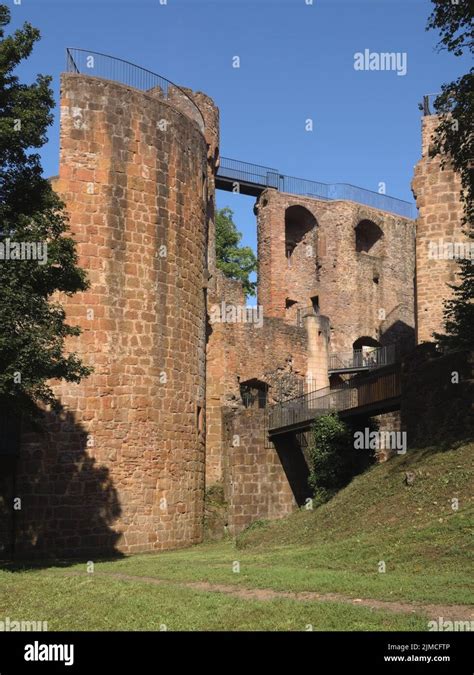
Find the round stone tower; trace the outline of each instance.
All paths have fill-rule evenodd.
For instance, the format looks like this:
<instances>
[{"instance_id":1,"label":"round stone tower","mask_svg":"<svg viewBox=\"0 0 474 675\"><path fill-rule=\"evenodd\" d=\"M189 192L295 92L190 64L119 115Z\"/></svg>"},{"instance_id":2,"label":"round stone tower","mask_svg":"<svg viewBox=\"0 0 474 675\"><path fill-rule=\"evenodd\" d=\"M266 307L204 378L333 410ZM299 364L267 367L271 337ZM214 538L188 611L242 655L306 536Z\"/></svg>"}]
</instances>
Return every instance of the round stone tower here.
<instances>
[{"instance_id":1,"label":"round stone tower","mask_svg":"<svg viewBox=\"0 0 474 675\"><path fill-rule=\"evenodd\" d=\"M61 80L61 141L59 178L55 185L68 210L72 235L77 243L80 266L87 271L91 286L87 292L60 300L66 310L68 323L81 326L82 334L67 343L94 372L78 384L62 383L54 389L65 410L49 424L48 449L36 454L35 464L20 465L19 482L27 494L35 471L45 499L36 500L35 515L24 513L24 523L18 523L18 550L52 550L57 554L75 554L87 551L117 550L131 552L180 547L201 541L202 532L205 460L205 371L208 220L208 147L204 119L194 101L178 88L164 92L159 86L143 91L119 83L83 74L65 73ZM27 539L28 526L37 532L33 542Z\"/></svg>"}]
</instances>

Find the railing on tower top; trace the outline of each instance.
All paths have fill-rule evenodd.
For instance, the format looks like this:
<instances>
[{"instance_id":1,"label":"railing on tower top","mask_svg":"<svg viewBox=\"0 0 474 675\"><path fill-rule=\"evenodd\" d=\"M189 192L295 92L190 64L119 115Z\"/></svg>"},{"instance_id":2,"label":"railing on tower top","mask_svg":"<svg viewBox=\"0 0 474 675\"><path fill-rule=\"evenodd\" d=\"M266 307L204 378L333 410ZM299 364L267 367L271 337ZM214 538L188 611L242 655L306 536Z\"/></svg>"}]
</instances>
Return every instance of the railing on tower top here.
<instances>
[{"instance_id":1,"label":"railing on tower top","mask_svg":"<svg viewBox=\"0 0 474 675\"><path fill-rule=\"evenodd\" d=\"M217 175L232 180L251 183L264 187L273 188L283 192L327 200L349 200L416 220L416 207L412 203L348 184L339 183L329 184L283 175L276 169L222 157ZM192 98L180 87L162 76L127 61L101 53L77 48L66 48L66 68L68 72L92 76L121 83L142 91L158 90L162 98L181 102L178 110L196 121L203 132L205 125L202 112Z\"/></svg>"},{"instance_id":2,"label":"railing on tower top","mask_svg":"<svg viewBox=\"0 0 474 675\"><path fill-rule=\"evenodd\" d=\"M419 108L423 111L423 115L426 116L436 115L437 113L434 107L434 102L440 94L438 93L432 93L434 94L423 95L423 104L419 104Z\"/></svg>"},{"instance_id":3,"label":"railing on tower top","mask_svg":"<svg viewBox=\"0 0 474 675\"><path fill-rule=\"evenodd\" d=\"M92 76L120 83L145 92L156 89L164 99L176 100L178 96L189 111L189 116L197 122L201 130L204 131L204 118L198 106L188 94L180 87L162 76L127 61L101 53L75 48L66 48L66 68L67 72ZM183 109L179 111L187 115Z\"/></svg>"},{"instance_id":4,"label":"railing on tower top","mask_svg":"<svg viewBox=\"0 0 474 675\"><path fill-rule=\"evenodd\" d=\"M417 219L416 206L412 203L348 184L340 183L330 184L283 175L276 169L249 163L221 156L217 176L239 182L248 182L264 187L273 188L283 192L305 196L314 197L325 200L348 200L363 204L385 211L391 212L410 219Z\"/></svg>"}]
</instances>

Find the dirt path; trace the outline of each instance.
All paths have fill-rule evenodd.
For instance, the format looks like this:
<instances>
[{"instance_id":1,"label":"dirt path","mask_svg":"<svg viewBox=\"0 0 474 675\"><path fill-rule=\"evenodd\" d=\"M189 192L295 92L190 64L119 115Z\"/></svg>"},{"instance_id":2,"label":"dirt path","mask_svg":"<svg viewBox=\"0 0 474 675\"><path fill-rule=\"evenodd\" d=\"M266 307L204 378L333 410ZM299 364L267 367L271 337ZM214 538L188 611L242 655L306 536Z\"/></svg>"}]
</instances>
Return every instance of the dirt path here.
<instances>
[{"instance_id":1,"label":"dirt path","mask_svg":"<svg viewBox=\"0 0 474 675\"><path fill-rule=\"evenodd\" d=\"M208 582L191 582L168 580L153 577L137 576L118 573L95 572L94 576L109 577L119 580L146 583L158 585L173 585L199 591L223 593L246 600L266 601L280 599L285 599L299 601L336 602L366 607L372 609L378 609L396 613L408 613L425 615L430 619L442 618L449 621L474 621L474 606L468 605L447 605L412 603L397 601L388 601L364 598L352 598L339 593L293 592L279 591L270 589L244 588L238 586L221 584L215 584ZM67 572L68 575L82 575L82 572Z\"/></svg>"}]
</instances>

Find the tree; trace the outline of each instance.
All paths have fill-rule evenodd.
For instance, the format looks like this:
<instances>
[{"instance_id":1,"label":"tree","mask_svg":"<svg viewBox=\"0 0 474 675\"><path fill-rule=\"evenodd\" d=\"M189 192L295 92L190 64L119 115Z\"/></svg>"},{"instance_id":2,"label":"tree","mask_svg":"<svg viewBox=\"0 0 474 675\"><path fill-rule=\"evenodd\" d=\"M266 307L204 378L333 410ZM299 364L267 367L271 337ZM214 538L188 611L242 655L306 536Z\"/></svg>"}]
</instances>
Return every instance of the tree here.
<instances>
[{"instance_id":1,"label":"tree","mask_svg":"<svg viewBox=\"0 0 474 675\"><path fill-rule=\"evenodd\" d=\"M472 21L474 11L472 5L466 0L431 0L434 7L428 21L427 30L439 30L441 39L438 45L439 49L446 49L454 53L455 56L460 56L466 48L472 51L474 44L474 29Z\"/></svg>"},{"instance_id":2,"label":"tree","mask_svg":"<svg viewBox=\"0 0 474 675\"><path fill-rule=\"evenodd\" d=\"M255 295L256 283L251 281L249 277L257 268L257 260L251 248L239 246L242 236L237 230L235 223L233 221L233 212L230 208L226 207L217 211L216 218L216 249L217 267L228 277L232 279L240 280L243 284L244 289L248 295Z\"/></svg>"},{"instance_id":3,"label":"tree","mask_svg":"<svg viewBox=\"0 0 474 675\"><path fill-rule=\"evenodd\" d=\"M318 505L327 501L350 482L352 478L365 470L374 460L374 451L369 449L363 451L354 449L354 439L353 430L343 421L339 417L337 413L330 413L316 419L312 426L308 450L310 467L309 484L314 490L314 502ZM375 429L374 424L369 424L369 429Z\"/></svg>"},{"instance_id":4,"label":"tree","mask_svg":"<svg viewBox=\"0 0 474 675\"><path fill-rule=\"evenodd\" d=\"M45 145L47 128L52 122L53 94L50 87L51 77L38 75L33 84L21 84L13 72L20 62L28 58L40 36L39 31L28 24L6 37L4 29L10 22L10 12L3 3L0 7L0 300L0 408L35 416L38 403L49 404L56 410L60 407L47 380L53 379L77 382L91 372L74 353L64 355L65 338L80 335L80 328L66 324L64 308L51 296L58 291L70 295L88 288L85 272L78 267L74 240L67 235L68 223L64 205L43 175L39 155L31 150Z\"/></svg>"},{"instance_id":5,"label":"tree","mask_svg":"<svg viewBox=\"0 0 474 675\"><path fill-rule=\"evenodd\" d=\"M444 322L445 334L435 334L435 338L439 341L440 345L450 350L465 349L472 349L474 345L474 278L473 271L474 261L467 258L458 260L460 284L456 285L450 285L453 291L453 297L444 302Z\"/></svg>"},{"instance_id":6,"label":"tree","mask_svg":"<svg viewBox=\"0 0 474 675\"><path fill-rule=\"evenodd\" d=\"M464 209L463 223L465 233L470 240L474 240L473 176L474 136L472 129L472 120L474 116L474 69L455 81L442 85L442 91L435 101L435 109L440 119L435 135L432 154L441 156L441 166L444 167L448 161L460 176L462 189L460 196ZM444 302L444 322L445 334L434 334L442 346L452 349L471 347L474 343L474 264L470 258L458 259L459 271L459 284L449 285L453 292L453 297ZM460 57L465 51L474 52L473 5L463 0L457 3L447 2L443 0L432 0L434 8L428 22L427 30L436 29L440 31L441 39L438 45L439 49L445 49Z\"/></svg>"}]
</instances>

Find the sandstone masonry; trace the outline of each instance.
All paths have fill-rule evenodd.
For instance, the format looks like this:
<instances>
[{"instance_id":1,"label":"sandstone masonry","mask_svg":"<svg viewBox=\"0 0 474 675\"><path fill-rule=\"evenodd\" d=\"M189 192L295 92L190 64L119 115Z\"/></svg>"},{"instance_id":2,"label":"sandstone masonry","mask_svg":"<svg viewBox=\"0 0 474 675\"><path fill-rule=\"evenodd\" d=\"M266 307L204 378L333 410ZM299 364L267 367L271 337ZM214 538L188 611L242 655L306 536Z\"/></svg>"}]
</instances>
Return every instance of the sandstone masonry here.
<instances>
[{"instance_id":1,"label":"sandstone masonry","mask_svg":"<svg viewBox=\"0 0 474 675\"><path fill-rule=\"evenodd\" d=\"M78 384L56 383L55 390L63 408L59 416L46 411L42 430L24 427L19 458L10 473L0 475L0 517L0 550L0 555L12 554L10 539L14 531L15 555L41 557L163 550L202 541L205 490L222 486L228 509L226 525L233 536L258 518L282 518L309 498L304 434L283 435L272 443L265 435L266 407L318 390L337 390L353 375L329 374L332 354L392 345L405 357L415 346L415 323L418 342L430 340L433 331L442 329L442 300L450 295L446 283L454 281L455 262L427 256L430 240L462 238L458 179L450 168L441 171L439 160L428 155L436 118L423 119L423 152L412 183L420 213L415 231L415 221L351 201L330 201L265 189L256 202L258 238L258 316L250 312L230 321L216 321L216 307L246 308L242 284L228 279L217 269L215 255L215 176L219 166L219 111L204 93L171 87L167 95L158 87L144 92L118 83L79 74L65 74L61 82L61 145L59 178L53 184L66 203L81 265L89 273L90 290L72 297L57 297L66 309L68 322L82 327L82 334L68 343L95 372ZM444 393L433 393L432 359L407 361L402 371L407 406L376 415L381 430L426 429L434 421L422 411L428 397L440 415L453 389L445 382ZM470 380L470 361L443 360L443 373L456 366ZM11 516L6 506L16 494L21 496L23 509ZM423 382L421 399L417 392L418 374Z\"/></svg>"},{"instance_id":2,"label":"sandstone masonry","mask_svg":"<svg viewBox=\"0 0 474 675\"><path fill-rule=\"evenodd\" d=\"M440 156L432 157L430 151L433 141L433 134L439 121L438 116L427 116L422 118L422 157L416 166L412 186L419 211L417 223L416 250L416 273L417 295L416 313L417 323L417 339L419 343L432 341L434 332L443 333L443 301L451 296L452 292L448 285L456 282L457 262L444 256L443 244L467 244L467 238L461 226L463 211L460 195L461 187L460 178L448 164L442 170Z\"/></svg>"}]
</instances>

